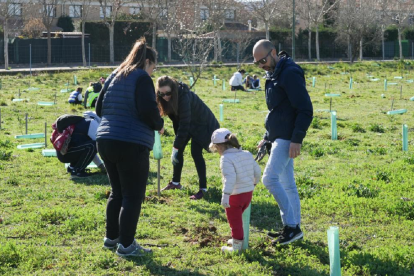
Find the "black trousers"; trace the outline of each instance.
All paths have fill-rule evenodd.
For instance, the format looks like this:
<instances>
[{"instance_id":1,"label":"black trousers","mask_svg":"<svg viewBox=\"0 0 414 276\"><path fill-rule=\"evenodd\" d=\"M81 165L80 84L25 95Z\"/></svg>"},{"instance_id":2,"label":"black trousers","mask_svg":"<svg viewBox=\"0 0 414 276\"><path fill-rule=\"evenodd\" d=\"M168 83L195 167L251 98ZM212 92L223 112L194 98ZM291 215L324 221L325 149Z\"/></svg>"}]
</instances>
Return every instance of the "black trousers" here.
<instances>
[{"instance_id":1,"label":"black trousers","mask_svg":"<svg viewBox=\"0 0 414 276\"><path fill-rule=\"evenodd\" d=\"M145 198L146 185L149 174L149 149L142 145L114 140L98 140L98 147L99 153L103 160L107 171L112 190L107 202L106 217L106 238L113 239L120 238L120 242L125 248L132 244L135 234L141 209L141 205Z\"/></svg>"},{"instance_id":2,"label":"black trousers","mask_svg":"<svg viewBox=\"0 0 414 276\"><path fill-rule=\"evenodd\" d=\"M231 91L240 90L245 91L244 87L241 85L239 86L231 86Z\"/></svg>"},{"instance_id":3,"label":"black trousers","mask_svg":"<svg viewBox=\"0 0 414 276\"><path fill-rule=\"evenodd\" d=\"M57 157L60 162L65 163L70 163L70 166L74 168L78 172L82 171L91 163L97 152L96 141L91 140L81 144L77 146L70 146L69 149L65 155L63 155L57 150Z\"/></svg>"},{"instance_id":4,"label":"black trousers","mask_svg":"<svg viewBox=\"0 0 414 276\"><path fill-rule=\"evenodd\" d=\"M193 140L192 139L191 148L191 154L195 164L199 179L199 189L207 188L206 171L206 166L205 161L202 154L203 148L202 146ZM181 178L182 169L184 164L184 160L183 155L185 148L191 138L190 135L186 140L185 144L184 144L183 148L179 149L178 152L177 158L179 161L179 163L173 167L173 177L172 182L180 182Z\"/></svg>"}]
</instances>

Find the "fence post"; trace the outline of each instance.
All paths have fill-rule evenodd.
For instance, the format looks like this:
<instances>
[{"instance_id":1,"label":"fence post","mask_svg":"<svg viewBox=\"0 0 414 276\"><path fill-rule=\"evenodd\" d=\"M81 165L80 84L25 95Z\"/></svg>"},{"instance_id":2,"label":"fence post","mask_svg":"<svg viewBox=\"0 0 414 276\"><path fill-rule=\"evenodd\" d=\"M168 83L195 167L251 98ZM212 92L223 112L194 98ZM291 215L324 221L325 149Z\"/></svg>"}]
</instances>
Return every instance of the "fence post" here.
<instances>
[{"instance_id":1,"label":"fence post","mask_svg":"<svg viewBox=\"0 0 414 276\"><path fill-rule=\"evenodd\" d=\"M32 64L31 51L31 44L29 44L29 56L30 70L30 74L32 77L31 67L32 69L31 62Z\"/></svg>"}]
</instances>

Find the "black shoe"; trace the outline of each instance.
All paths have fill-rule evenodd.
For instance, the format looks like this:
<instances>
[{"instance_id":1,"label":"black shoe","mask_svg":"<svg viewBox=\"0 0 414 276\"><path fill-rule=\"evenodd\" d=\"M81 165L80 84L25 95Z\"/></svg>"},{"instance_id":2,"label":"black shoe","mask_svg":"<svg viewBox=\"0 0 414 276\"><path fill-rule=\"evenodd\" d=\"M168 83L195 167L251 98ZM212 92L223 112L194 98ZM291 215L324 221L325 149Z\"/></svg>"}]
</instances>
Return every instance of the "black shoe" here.
<instances>
[{"instance_id":1,"label":"black shoe","mask_svg":"<svg viewBox=\"0 0 414 276\"><path fill-rule=\"evenodd\" d=\"M71 179L78 178L86 178L92 176L92 174L85 171L86 170L81 171L77 171L75 170L71 172Z\"/></svg>"},{"instance_id":2,"label":"black shoe","mask_svg":"<svg viewBox=\"0 0 414 276\"><path fill-rule=\"evenodd\" d=\"M272 231L267 232L267 236L272 239L278 238L283 232L283 228L278 231L276 232L270 232Z\"/></svg>"},{"instance_id":3,"label":"black shoe","mask_svg":"<svg viewBox=\"0 0 414 276\"><path fill-rule=\"evenodd\" d=\"M69 166L67 168L67 173L72 173L74 169Z\"/></svg>"},{"instance_id":4,"label":"black shoe","mask_svg":"<svg viewBox=\"0 0 414 276\"><path fill-rule=\"evenodd\" d=\"M272 241L272 244L275 245L285 245L300 239L303 238L303 233L300 228L301 227L297 226L294 228L288 226L284 226L283 231L279 237L275 240Z\"/></svg>"}]
</instances>

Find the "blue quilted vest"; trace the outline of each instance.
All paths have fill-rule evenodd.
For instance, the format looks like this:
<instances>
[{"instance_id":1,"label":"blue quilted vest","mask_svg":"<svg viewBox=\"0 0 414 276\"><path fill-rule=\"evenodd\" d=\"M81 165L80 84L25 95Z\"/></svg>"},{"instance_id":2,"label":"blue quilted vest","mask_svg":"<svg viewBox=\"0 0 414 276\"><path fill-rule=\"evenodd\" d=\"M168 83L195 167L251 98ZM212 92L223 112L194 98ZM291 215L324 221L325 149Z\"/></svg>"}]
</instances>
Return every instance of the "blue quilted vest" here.
<instances>
[{"instance_id":1,"label":"blue quilted vest","mask_svg":"<svg viewBox=\"0 0 414 276\"><path fill-rule=\"evenodd\" d=\"M135 97L135 91L138 78L144 75L148 75L143 69L136 69L130 73L127 77L119 77L115 78L113 73L110 77L111 79L103 100L102 113L101 122L97 130L97 141L101 140L116 140L135 143L145 146L152 150L154 142L154 130L140 120L138 114Z\"/></svg>"}]
</instances>

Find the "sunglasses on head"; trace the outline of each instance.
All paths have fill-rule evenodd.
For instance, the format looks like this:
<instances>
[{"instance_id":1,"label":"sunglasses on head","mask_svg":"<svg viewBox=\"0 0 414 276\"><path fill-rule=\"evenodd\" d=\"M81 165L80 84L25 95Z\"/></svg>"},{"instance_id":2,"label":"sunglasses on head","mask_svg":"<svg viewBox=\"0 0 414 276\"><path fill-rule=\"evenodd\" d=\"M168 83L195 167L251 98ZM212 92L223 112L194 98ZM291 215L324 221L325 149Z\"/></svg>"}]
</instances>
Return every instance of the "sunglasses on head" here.
<instances>
[{"instance_id":1,"label":"sunglasses on head","mask_svg":"<svg viewBox=\"0 0 414 276\"><path fill-rule=\"evenodd\" d=\"M171 96L172 94L171 90L170 92L163 93L159 92L158 91L158 96L162 98L166 96Z\"/></svg>"},{"instance_id":2,"label":"sunglasses on head","mask_svg":"<svg viewBox=\"0 0 414 276\"><path fill-rule=\"evenodd\" d=\"M273 49L269 51L267 55L263 58L253 62L254 64L254 65L258 66L260 64L265 64L267 62L267 58L272 51Z\"/></svg>"}]
</instances>

